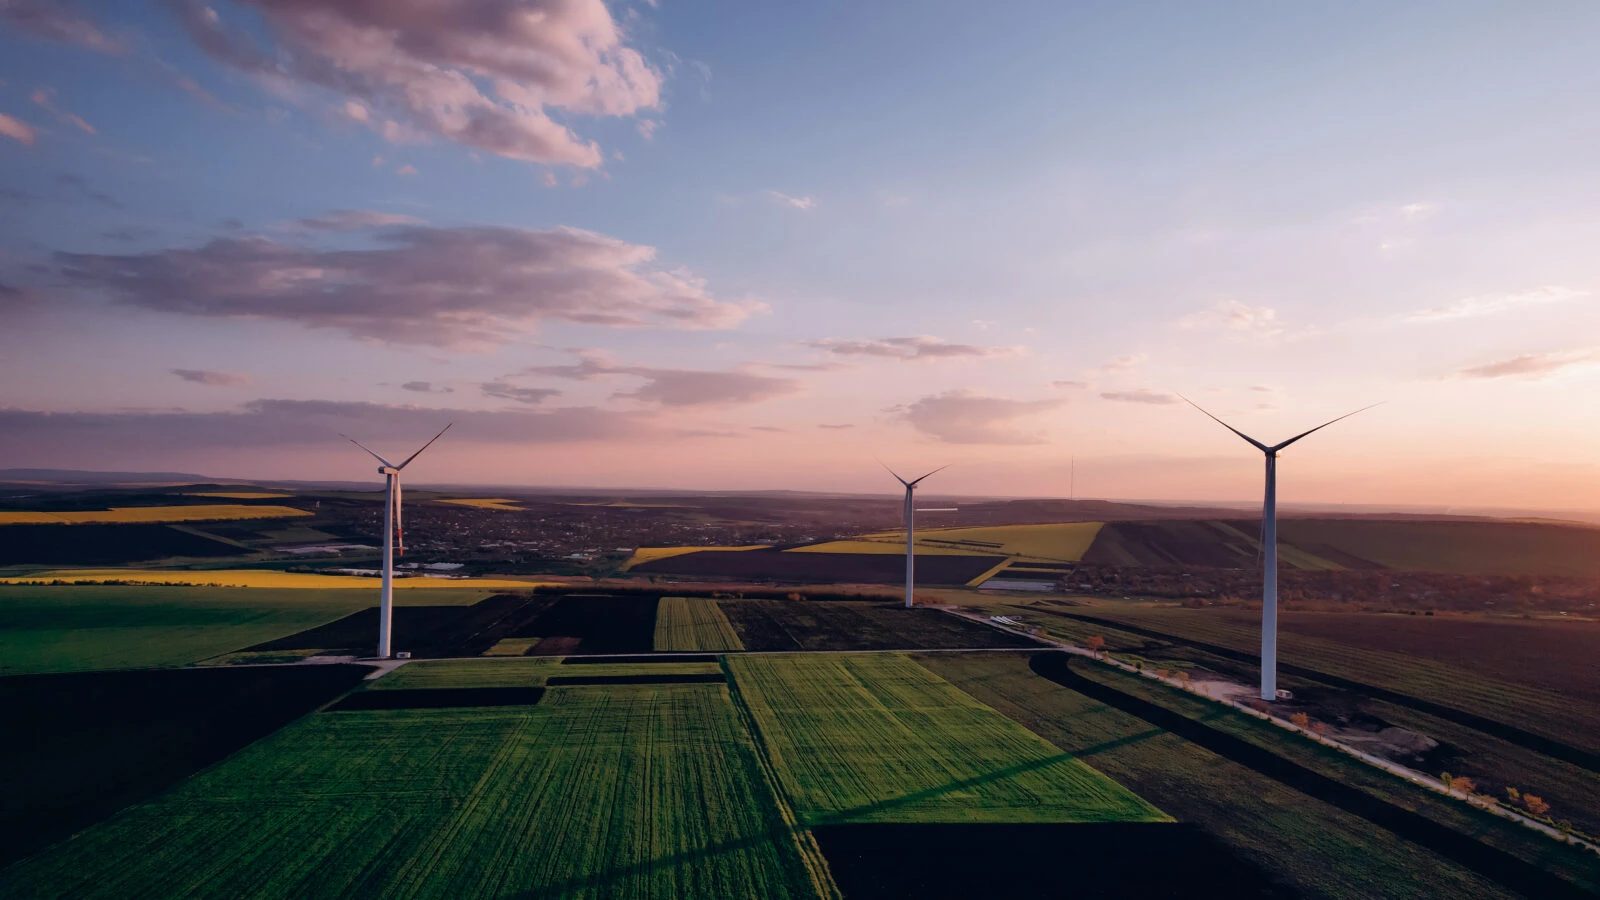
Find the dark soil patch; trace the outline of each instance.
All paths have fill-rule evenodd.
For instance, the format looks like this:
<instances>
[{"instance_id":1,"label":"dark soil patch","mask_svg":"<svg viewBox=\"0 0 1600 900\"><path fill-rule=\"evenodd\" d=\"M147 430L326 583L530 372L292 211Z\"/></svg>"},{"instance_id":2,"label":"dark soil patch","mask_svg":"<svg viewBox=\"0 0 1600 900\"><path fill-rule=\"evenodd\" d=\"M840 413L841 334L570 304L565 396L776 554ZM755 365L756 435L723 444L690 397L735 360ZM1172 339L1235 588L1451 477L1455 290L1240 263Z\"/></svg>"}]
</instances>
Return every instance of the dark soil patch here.
<instances>
[{"instance_id":1,"label":"dark soil patch","mask_svg":"<svg viewBox=\"0 0 1600 900\"><path fill-rule=\"evenodd\" d=\"M1226 846L1195 825L1152 823L949 824L836 824L812 830L846 900L917 897L923 900L969 900L974 897L1183 898L1222 896L1249 898L1285 898L1299 896L1287 887L1273 884L1263 872L1234 855Z\"/></svg>"},{"instance_id":2,"label":"dark soil patch","mask_svg":"<svg viewBox=\"0 0 1600 900\"><path fill-rule=\"evenodd\" d=\"M1037 642L933 609L921 608L906 609L898 603L863 602L849 603L815 603L807 601L723 600L718 605L731 622L746 650L871 650L1039 647Z\"/></svg>"},{"instance_id":3,"label":"dark soil patch","mask_svg":"<svg viewBox=\"0 0 1600 900\"><path fill-rule=\"evenodd\" d=\"M1034 673L1143 720L1302 793L1355 815L1517 892L1532 897L1584 897L1591 896L1565 880L1519 858L1409 810L1386 801L1282 757L1264 748L1109 685L1083 677L1072 669L1072 658L1066 653L1040 653L1029 662Z\"/></svg>"},{"instance_id":4,"label":"dark soil patch","mask_svg":"<svg viewBox=\"0 0 1600 900\"><path fill-rule=\"evenodd\" d=\"M159 791L293 721L358 684L371 670L363 665L183 669L12 676L0 678L0 708L5 709L6 739L0 742L0 865L22 858Z\"/></svg>"},{"instance_id":5,"label":"dark soil patch","mask_svg":"<svg viewBox=\"0 0 1600 900\"><path fill-rule=\"evenodd\" d=\"M329 708L329 712L368 710L429 709L464 707L528 706L538 704L545 690L537 687L483 687L479 688L455 688L372 690L351 694Z\"/></svg>"},{"instance_id":6,"label":"dark soil patch","mask_svg":"<svg viewBox=\"0 0 1600 900\"><path fill-rule=\"evenodd\" d=\"M106 566L176 557L205 558L241 555L247 552L239 547L157 523L131 524L33 525L0 525L0 565Z\"/></svg>"},{"instance_id":7,"label":"dark soil patch","mask_svg":"<svg viewBox=\"0 0 1600 900\"><path fill-rule=\"evenodd\" d=\"M685 684L726 683L726 674L718 673L672 674L607 675L603 676L551 676L546 679L546 684L551 687L564 686L578 686L640 684Z\"/></svg>"},{"instance_id":8,"label":"dark soil patch","mask_svg":"<svg viewBox=\"0 0 1600 900\"><path fill-rule=\"evenodd\" d=\"M552 638L573 638L578 643L560 652L611 654L648 653L653 649L658 596L625 596L597 594L593 595L568 595L556 597L536 616L505 636L510 637L544 637L529 655L549 655L545 642Z\"/></svg>"},{"instance_id":9,"label":"dark soil patch","mask_svg":"<svg viewBox=\"0 0 1600 900\"><path fill-rule=\"evenodd\" d=\"M1279 662L1279 673L1318 682L1435 716L1600 774L1600 755L1475 714L1456 709L1431 701L1295 665ZM1060 613L1064 617L1106 626L1130 633L1192 647L1221 658L1254 663L1259 667L1260 656L1205 642L1186 639L1143 627L1084 614Z\"/></svg>"},{"instance_id":10,"label":"dark soil patch","mask_svg":"<svg viewBox=\"0 0 1600 900\"><path fill-rule=\"evenodd\" d=\"M444 658L480 655L533 620L551 603L551 599L516 595L495 595L470 606L396 606L393 610L394 648L420 658ZM379 609L372 607L319 627L247 648L251 652L298 650L324 650L370 656L375 652Z\"/></svg>"},{"instance_id":11,"label":"dark soil patch","mask_svg":"<svg viewBox=\"0 0 1600 900\"><path fill-rule=\"evenodd\" d=\"M674 556L636 565L630 571L637 574L669 574L691 576L712 576L795 583L903 583L905 575L905 557L897 554L793 553L769 549L742 551L701 551ZM958 585L967 583L1005 560L1002 556L963 556L930 555L917 558L917 580L924 584Z\"/></svg>"},{"instance_id":12,"label":"dark soil patch","mask_svg":"<svg viewBox=\"0 0 1600 900\"><path fill-rule=\"evenodd\" d=\"M566 656L577 651L581 642L579 638L573 637L553 637L542 639L525 653L526 656Z\"/></svg>"},{"instance_id":13,"label":"dark soil patch","mask_svg":"<svg viewBox=\"0 0 1600 900\"><path fill-rule=\"evenodd\" d=\"M562 665L599 664L664 664L687 663L714 663L718 661L717 654L675 654L671 655L648 655L593 657L570 657L563 660Z\"/></svg>"}]
</instances>

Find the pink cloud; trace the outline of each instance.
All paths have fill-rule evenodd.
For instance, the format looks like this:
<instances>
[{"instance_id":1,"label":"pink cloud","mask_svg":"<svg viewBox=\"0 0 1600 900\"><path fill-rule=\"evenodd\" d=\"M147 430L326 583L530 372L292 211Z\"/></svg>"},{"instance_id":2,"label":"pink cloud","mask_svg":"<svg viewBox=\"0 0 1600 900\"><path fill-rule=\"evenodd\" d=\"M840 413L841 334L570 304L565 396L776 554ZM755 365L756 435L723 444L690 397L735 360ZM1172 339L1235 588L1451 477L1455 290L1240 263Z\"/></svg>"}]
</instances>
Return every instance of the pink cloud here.
<instances>
[{"instance_id":1,"label":"pink cloud","mask_svg":"<svg viewBox=\"0 0 1600 900\"><path fill-rule=\"evenodd\" d=\"M97 134L95 128L79 116L59 107L54 101L55 89L46 87L40 87L33 92L30 99L36 104L50 112L65 124L69 124L91 135Z\"/></svg>"},{"instance_id":2,"label":"pink cloud","mask_svg":"<svg viewBox=\"0 0 1600 900\"><path fill-rule=\"evenodd\" d=\"M177 368L170 370L172 374L185 381L208 386L229 387L240 387L247 386L252 382L248 375L218 371Z\"/></svg>"},{"instance_id":3,"label":"pink cloud","mask_svg":"<svg viewBox=\"0 0 1600 900\"><path fill-rule=\"evenodd\" d=\"M223 22L213 9L196 0L174 0L188 34L213 57L271 82L309 84L394 116L419 131L504 157L540 163L596 168L603 160L598 146L551 117L551 113L622 117L659 107L662 77L625 38L602 0L549 0L531 4L508 0L443 3L424 0L241 0L261 12L275 43L269 52Z\"/></svg>"},{"instance_id":4,"label":"pink cloud","mask_svg":"<svg viewBox=\"0 0 1600 900\"><path fill-rule=\"evenodd\" d=\"M924 434L937 440L950 443L995 444L1034 444L1043 442L1042 435L1019 428L1017 422L1060 407L1065 401L1058 399L1024 401L990 396L967 390L953 390L937 395L925 397L909 405L892 409L902 419Z\"/></svg>"},{"instance_id":5,"label":"pink cloud","mask_svg":"<svg viewBox=\"0 0 1600 900\"><path fill-rule=\"evenodd\" d=\"M583 381L618 376L642 378L646 382L634 391L617 393L616 397L632 399L674 407L731 405L755 403L800 392L804 384L797 379L763 375L748 371L699 370L617 365L605 352L577 351L578 361L569 364L529 367L522 374L544 375Z\"/></svg>"},{"instance_id":6,"label":"pink cloud","mask_svg":"<svg viewBox=\"0 0 1600 900\"><path fill-rule=\"evenodd\" d=\"M14 139L26 145L33 145L36 140L36 133L32 127L16 119L4 114L0 114L0 134Z\"/></svg>"},{"instance_id":7,"label":"pink cloud","mask_svg":"<svg viewBox=\"0 0 1600 900\"><path fill-rule=\"evenodd\" d=\"M819 348L838 356L860 356L921 361L956 358L984 358L1016 355L1023 350L1019 347L997 347L949 343L939 338L930 336L894 337L865 340L852 340L832 338L803 342L808 346Z\"/></svg>"},{"instance_id":8,"label":"pink cloud","mask_svg":"<svg viewBox=\"0 0 1600 900\"><path fill-rule=\"evenodd\" d=\"M393 343L478 348L500 345L551 320L603 326L709 328L729 327L745 318L752 306L714 300L702 280L683 270L653 267L656 249L577 229L532 230L515 228L394 226L374 231L369 249L320 249L259 236L215 239L199 247L120 255L57 253L58 272L69 284L100 292L130 306L182 315L288 321Z\"/></svg>"},{"instance_id":9,"label":"pink cloud","mask_svg":"<svg viewBox=\"0 0 1600 900\"><path fill-rule=\"evenodd\" d=\"M20 31L43 39L72 44L105 53L121 53L125 48L121 41L111 38L90 18L78 10L73 3L47 0L0 0L0 19Z\"/></svg>"}]
</instances>

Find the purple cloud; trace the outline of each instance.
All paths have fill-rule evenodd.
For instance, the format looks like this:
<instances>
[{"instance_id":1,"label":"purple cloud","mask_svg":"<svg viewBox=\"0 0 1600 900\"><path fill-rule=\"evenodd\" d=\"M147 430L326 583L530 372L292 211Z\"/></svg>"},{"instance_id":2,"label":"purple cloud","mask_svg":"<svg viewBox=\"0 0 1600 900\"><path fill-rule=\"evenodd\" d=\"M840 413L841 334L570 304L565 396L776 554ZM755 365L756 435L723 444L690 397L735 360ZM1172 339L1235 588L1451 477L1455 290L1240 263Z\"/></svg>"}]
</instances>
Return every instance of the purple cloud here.
<instances>
[{"instance_id":1,"label":"purple cloud","mask_svg":"<svg viewBox=\"0 0 1600 900\"><path fill-rule=\"evenodd\" d=\"M1465 378L1478 379L1517 378L1535 380L1549 376L1567 368L1591 363L1600 362L1600 350L1585 350L1528 354L1461 370L1458 375Z\"/></svg>"},{"instance_id":2,"label":"purple cloud","mask_svg":"<svg viewBox=\"0 0 1600 900\"><path fill-rule=\"evenodd\" d=\"M360 210L337 210L321 216L297 220L295 224L305 229L321 231L344 231L423 224L423 220L409 215Z\"/></svg>"},{"instance_id":3,"label":"purple cloud","mask_svg":"<svg viewBox=\"0 0 1600 900\"><path fill-rule=\"evenodd\" d=\"M1145 389L1103 392L1099 396L1108 401L1160 405L1168 405L1181 402L1181 398L1171 394L1152 391Z\"/></svg>"},{"instance_id":4,"label":"purple cloud","mask_svg":"<svg viewBox=\"0 0 1600 900\"><path fill-rule=\"evenodd\" d=\"M935 359L996 357L1014 355L1021 352L1021 347L991 347L949 343L932 336L896 337L867 340L852 340L832 338L803 342L808 345L841 356L863 356L922 361Z\"/></svg>"},{"instance_id":5,"label":"purple cloud","mask_svg":"<svg viewBox=\"0 0 1600 900\"><path fill-rule=\"evenodd\" d=\"M544 231L496 227L439 228L408 226L380 230L371 249L319 249L258 236L218 238L197 248L122 255L57 253L57 270L68 284L101 292L124 304L155 311L205 317L275 319L392 343L477 348L502 344L548 320L621 327L664 326L695 328L729 327L744 318L752 306L714 301L702 281L685 271L652 268L655 249L568 227Z\"/></svg>"},{"instance_id":6,"label":"purple cloud","mask_svg":"<svg viewBox=\"0 0 1600 900\"><path fill-rule=\"evenodd\" d=\"M675 407L707 405L725 405L754 403L798 392L804 385L797 379L769 376L746 371L713 371L618 365L601 351L577 350L578 361L572 364L529 367L522 374L539 374L584 381L613 376L627 376L645 379L645 383L633 392L618 392L615 396Z\"/></svg>"},{"instance_id":7,"label":"purple cloud","mask_svg":"<svg viewBox=\"0 0 1600 900\"><path fill-rule=\"evenodd\" d=\"M273 83L310 85L337 95L339 108L394 141L433 134L499 156L539 163L597 167L603 159L598 145L584 140L552 116L629 116L659 107L662 77L626 39L602 0L475 0L463 4L416 0L240 0L260 12L274 43L267 49L223 21L216 11L199 0L172 0L190 37L214 58Z\"/></svg>"},{"instance_id":8,"label":"purple cloud","mask_svg":"<svg viewBox=\"0 0 1600 900\"><path fill-rule=\"evenodd\" d=\"M170 370L172 374L188 382L209 386L228 387L239 387L248 386L251 382L250 376L234 373L205 370L175 368Z\"/></svg>"},{"instance_id":9,"label":"purple cloud","mask_svg":"<svg viewBox=\"0 0 1600 900\"><path fill-rule=\"evenodd\" d=\"M482 393L487 396L529 404L537 404L548 398L560 395L561 391L553 389L521 387L501 379L491 382L481 383L479 387Z\"/></svg>"},{"instance_id":10,"label":"purple cloud","mask_svg":"<svg viewBox=\"0 0 1600 900\"><path fill-rule=\"evenodd\" d=\"M21 32L43 39L72 44L105 53L120 53L125 49L122 42L111 38L90 18L78 10L75 4L61 0L0 0L0 20Z\"/></svg>"},{"instance_id":11,"label":"purple cloud","mask_svg":"<svg viewBox=\"0 0 1600 900\"><path fill-rule=\"evenodd\" d=\"M1024 401L988 396L965 390L954 390L937 395L925 397L909 405L890 409L919 431L937 440L952 443L993 444L1034 444L1044 442L1040 434L1020 430L1015 422L1061 407L1065 401L1060 399Z\"/></svg>"}]
</instances>

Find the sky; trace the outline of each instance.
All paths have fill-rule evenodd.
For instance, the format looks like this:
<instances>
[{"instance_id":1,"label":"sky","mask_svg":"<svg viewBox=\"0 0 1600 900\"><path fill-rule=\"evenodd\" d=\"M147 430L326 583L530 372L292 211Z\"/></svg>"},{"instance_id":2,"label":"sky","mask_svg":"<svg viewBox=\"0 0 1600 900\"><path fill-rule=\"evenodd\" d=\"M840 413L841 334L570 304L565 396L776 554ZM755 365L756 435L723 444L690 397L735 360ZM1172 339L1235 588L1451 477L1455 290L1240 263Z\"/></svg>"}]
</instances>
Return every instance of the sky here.
<instances>
[{"instance_id":1,"label":"sky","mask_svg":"<svg viewBox=\"0 0 1600 900\"><path fill-rule=\"evenodd\" d=\"M1180 394L1269 444L1379 400L1383 403L1283 451L1279 496L1288 503L1600 510L1600 223L1598 6L1590 3L769 3L567 0L110 0L74 3L0 0L0 466L180 471L245 478L373 479L372 461L339 435L403 456L451 421L455 426L408 474L416 482L730 490L890 491L879 461L912 472L949 464L925 489L960 494L1245 501L1260 498L1261 454L1180 400Z\"/></svg>"}]
</instances>

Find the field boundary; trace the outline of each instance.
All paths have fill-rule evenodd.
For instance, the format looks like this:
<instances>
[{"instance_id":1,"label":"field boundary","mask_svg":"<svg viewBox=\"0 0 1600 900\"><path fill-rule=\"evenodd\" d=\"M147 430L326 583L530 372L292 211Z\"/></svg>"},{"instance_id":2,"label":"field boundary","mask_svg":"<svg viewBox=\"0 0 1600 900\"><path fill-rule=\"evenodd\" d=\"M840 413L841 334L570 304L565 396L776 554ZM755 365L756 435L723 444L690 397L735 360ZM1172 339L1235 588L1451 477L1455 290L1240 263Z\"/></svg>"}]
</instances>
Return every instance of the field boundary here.
<instances>
[{"instance_id":1,"label":"field boundary","mask_svg":"<svg viewBox=\"0 0 1600 900\"><path fill-rule=\"evenodd\" d=\"M1036 674L1066 688L1113 707L1270 778L1294 790L1359 817L1501 885L1528 896L1581 898L1593 896L1578 886L1520 858L1403 807L1393 804L1276 754L1270 750L1112 686L1081 675L1071 667L1071 654L1044 652L1030 659L1030 669Z\"/></svg>"},{"instance_id":2,"label":"field boundary","mask_svg":"<svg viewBox=\"0 0 1600 900\"><path fill-rule=\"evenodd\" d=\"M1392 703L1476 730L1524 748L1579 767L1600 775L1600 755L1511 725L1431 701L1297 665L1279 662L1278 670L1283 673L1362 693L1373 699ZM1061 617L1115 629L1142 636L1174 642L1236 661L1260 664L1260 655L1162 632L1150 628L1078 613L1056 612Z\"/></svg>"},{"instance_id":3,"label":"field boundary","mask_svg":"<svg viewBox=\"0 0 1600 900\"><path fill-rule=\"evenodd\" d=\"M757 762L769 786L784 824L795 840L802 860L806 867L818 896L827 900L844 900L843 894L834 879L825 855L810 830L800 826L792 799L784 788L754 714L739 689L736 678L725 657L718 661L726 679L726 686L731 703L741 724L749 735Z\"/></svg>"}]
</instances>

